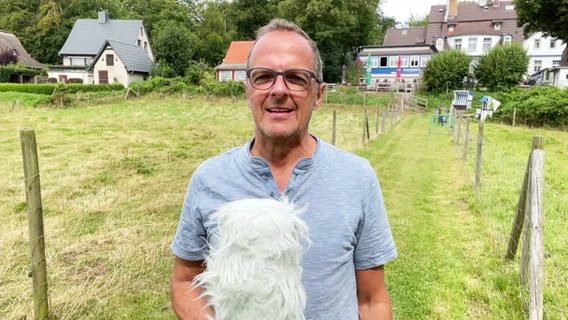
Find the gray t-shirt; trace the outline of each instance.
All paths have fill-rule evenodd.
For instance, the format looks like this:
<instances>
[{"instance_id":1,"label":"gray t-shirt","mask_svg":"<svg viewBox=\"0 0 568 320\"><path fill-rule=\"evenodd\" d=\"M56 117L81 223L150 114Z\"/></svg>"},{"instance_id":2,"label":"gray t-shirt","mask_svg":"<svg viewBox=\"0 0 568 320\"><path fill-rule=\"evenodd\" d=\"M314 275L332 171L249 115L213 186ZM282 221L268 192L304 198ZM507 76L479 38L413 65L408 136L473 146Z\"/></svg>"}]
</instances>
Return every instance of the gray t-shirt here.
<instances>
[{"instance_id":1,"label":"gray t-shirt","mask_svg":"<svg viewBox=\"0 0 568 320\"><path fill-rule=\"evenodd\" d=\"M339 149L317 138L317 147L312 157L301 159L294 169L283 194L298 207L307 206L307 210L301 217L308 224L311 244L302 259L303 281L307 296L306 320L358 320L355 271L383 265L397 256L386 213L378 180L367 160ZM175 255L185 260L203 260L207 252L207 241L217 226L210 216L220 206L231 201L248 198L281 197L266 161L261 158L255 158L250 155L250 142L241 147L230 150L201 164L191 178L183 206L178 228L171 247Z\"/></svg>"}]
</instances>

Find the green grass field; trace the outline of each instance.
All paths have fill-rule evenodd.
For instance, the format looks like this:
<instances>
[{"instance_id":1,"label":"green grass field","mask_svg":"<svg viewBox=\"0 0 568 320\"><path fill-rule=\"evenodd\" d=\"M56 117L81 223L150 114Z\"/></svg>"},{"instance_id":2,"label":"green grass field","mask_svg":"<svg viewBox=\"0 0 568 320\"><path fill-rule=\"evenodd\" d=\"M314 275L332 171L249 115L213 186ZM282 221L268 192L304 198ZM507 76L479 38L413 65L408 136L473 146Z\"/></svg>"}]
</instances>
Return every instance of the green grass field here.
<instances>
[{"instance_id":1,"label":"green grass field","mask_svg":"<svg viewBox=\"0 0 568 320\"><path fill-rule=\"evenodd\" d=\"M252 122L245 101L167 98L147 97L124 101L119 98L94 106L83 105L68 109L32 108L23 103L15 109L11 99L0 100L0 225L0 251L5 258L0 261L0 319L24 319L33 315L27 222L19 132L23 128L35 129L39 154L51 315L53 319L175 319L169 304L169 277L173 261L169 245L174 234L185 189L192 172L204 159L246 142L252 136ZM568 187L568 134L564 132L518 128L495 124L486 125L487 149L484 153L482 188L474 191L472 180L475 134L470 134L470 155L465 163L447 131L428 133L428 114L407 114L395 127L380 135L375 133L374 110L370 108L371 143L362 144L363 107L325 104L313 114L311 132L331 142L332 112L337 111L337 146L369 158L380 179L399 255L385 270L396 319L526 319L526 294L518 285L518 258L511 262L502 260L529 152L531 137L536 134L545 135L546 183L545 245L546 249L545 319L566 319L568 300L567 286L568 254L565 249L568 242L566 214Z\"/></svg>"}]
</instances>

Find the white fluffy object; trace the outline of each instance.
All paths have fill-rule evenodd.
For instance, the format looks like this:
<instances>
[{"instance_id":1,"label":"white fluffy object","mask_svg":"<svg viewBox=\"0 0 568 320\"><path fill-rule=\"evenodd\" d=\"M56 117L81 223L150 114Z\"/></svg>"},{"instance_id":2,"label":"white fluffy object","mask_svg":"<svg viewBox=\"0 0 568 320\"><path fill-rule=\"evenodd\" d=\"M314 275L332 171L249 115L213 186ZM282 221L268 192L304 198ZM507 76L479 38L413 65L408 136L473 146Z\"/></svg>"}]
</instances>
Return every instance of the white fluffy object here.
<instances>
[{"instance_id":1,"label":"white fluffy object","mask_svg":"<svg viewBox=\"0 0 568 320\"><path fill-rule=\"evenodd\" d=\"M297 208L285 199L280 200L268 199L245 199L228 203L213 214L213 219L217 219L219 228L213 239L209 255L206 259L206 270L196 278L195 282L204 288L204 294L215 313L215 320L305 320L304 311L306 303L306 295L301 281L302 275L300 260L305 249L302 245L302 240L308 240L308 227L299 216L306 210Z\"/></svg>"}]
</instances>

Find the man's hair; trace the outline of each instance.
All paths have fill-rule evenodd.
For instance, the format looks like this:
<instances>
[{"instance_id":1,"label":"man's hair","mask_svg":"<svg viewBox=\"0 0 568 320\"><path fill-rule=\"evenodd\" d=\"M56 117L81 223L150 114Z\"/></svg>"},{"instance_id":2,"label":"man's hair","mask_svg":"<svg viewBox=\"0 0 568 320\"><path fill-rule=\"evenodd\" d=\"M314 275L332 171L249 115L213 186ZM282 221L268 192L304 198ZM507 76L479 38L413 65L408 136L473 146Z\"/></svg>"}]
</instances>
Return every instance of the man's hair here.
<instances>
[{"instance_id":1,"label":"man's hair","mask_svg":"<svg viewBox=\"0 0 568 320\"><path fill-rule=\"evenodd\" d=\"M314 71L318 80L323 82L322 69L322 62L319 50L315 42L311 39L307 33L294 23L284 19L277 18L272 20L266 25L257 30L256 39L251 48L248 54L247 61L247 69L249 68L251 55L256 45L260 38L269 33L275 31L289 31L298 34L302 37L307 40L312 50L314 58Z\"/></svg>"}]
</instances>

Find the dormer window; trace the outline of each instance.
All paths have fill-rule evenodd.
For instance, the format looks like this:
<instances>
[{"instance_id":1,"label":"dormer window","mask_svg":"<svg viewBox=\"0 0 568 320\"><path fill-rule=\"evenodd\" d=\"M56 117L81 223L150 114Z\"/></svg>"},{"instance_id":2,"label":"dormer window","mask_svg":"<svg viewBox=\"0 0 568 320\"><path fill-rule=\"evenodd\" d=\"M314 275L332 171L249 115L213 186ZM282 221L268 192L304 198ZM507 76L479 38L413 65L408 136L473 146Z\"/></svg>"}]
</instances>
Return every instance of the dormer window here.
<instances>
[{"instance_id":1,"label":"dormer window","mask_svg":"<svg viewBox=\"0 0 568 320\"><path fill-rule=\"evenodd\" d=\"M408 30L407 29L403 29L401 34L403 35L401 36L407 36L408 34Z\"/></svg>"},{"instance_id":2,"label":"dormer window","mask_svg":"<svg viewBox=\"0 0 568 320\"><path fill-rule=\"evenodd\" d=\"M454 23L449 23L448 26L448 30L449 32L453 32L455 29L456 24Z\"/></svg>"},{"instance_id":3,"label":"dormer window","mask_svg":"<svg viewBox=\"0 0 568 320\"><path fill-rule=\"evenodd\" d=\"M493 20L492 23L495 31L496 30L500 30L503 22L502 20Z\"/></svg>"},{"instance_id":4,"label":"dormer window","mask_svg":"<svg viewBox=\"0 0 568 320\"><path fill-rule=\"evenodd\" d=\"M435 46L438 51L443 51L444 47L444 38L442 37L438 37L440 38L437 38L435 42Z\"/></svg>"},{"instance_id":5,"label":"dormer window","mask_svg":"<svg viewBox=\"0 0 568 320\"><path fill-rule=\"evenodd\" d=\"M512 36L510 35L505 35L503 38L503 45L511 45L512 41Z\"/></svg>"}]
</instances>

